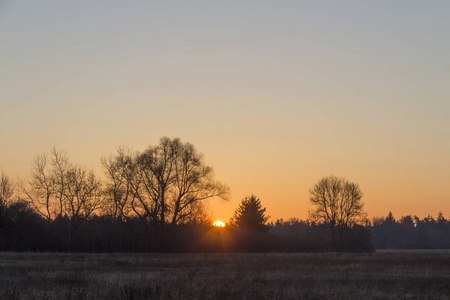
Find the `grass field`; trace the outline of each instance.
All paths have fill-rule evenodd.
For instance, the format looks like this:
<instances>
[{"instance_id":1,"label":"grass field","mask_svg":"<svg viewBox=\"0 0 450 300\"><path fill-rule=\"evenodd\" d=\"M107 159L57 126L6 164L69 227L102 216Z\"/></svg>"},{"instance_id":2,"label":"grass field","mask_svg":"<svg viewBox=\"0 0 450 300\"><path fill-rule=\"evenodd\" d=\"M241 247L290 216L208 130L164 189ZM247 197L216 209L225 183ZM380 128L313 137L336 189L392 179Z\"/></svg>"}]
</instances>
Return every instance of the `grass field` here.
<instances>
[{"instance_id":1,"label":"grass field","mask_svg":"<svg viewBox=\"0 0 450 300\"><path fill-rule=\"evenodd\" d=\"M366 254L182 254L69 254L39 253L0 253L0 299L203 299L450 299L450 252L378 252Z\"/></svg>"}]
</instances>

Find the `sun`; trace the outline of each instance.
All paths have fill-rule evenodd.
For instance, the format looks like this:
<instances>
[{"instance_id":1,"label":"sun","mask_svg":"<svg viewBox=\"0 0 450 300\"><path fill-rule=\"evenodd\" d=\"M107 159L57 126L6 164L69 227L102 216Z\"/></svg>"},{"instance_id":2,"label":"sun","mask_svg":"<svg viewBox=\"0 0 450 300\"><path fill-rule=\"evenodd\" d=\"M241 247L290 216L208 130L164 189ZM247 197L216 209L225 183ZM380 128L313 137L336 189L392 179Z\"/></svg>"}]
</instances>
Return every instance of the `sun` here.
<instances>
[{"instance_id":1,"label":"sun","mask_svg":"<svg viewBox=\"0 0 450 300\"><path fill-rule=\"evenodd\" d=\"M214 222L213 225L215 227L225 227L225 223L219 220L218 220Z\"/></svg>"}]
</instances>

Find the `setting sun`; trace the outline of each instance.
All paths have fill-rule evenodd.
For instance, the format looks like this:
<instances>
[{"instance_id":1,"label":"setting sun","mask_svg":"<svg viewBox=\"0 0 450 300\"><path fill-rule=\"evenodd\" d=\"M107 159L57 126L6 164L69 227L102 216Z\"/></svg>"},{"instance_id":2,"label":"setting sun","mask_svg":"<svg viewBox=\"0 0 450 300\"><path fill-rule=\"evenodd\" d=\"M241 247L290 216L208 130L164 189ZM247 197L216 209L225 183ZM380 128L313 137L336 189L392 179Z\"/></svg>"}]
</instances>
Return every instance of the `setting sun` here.
<instances>
[{"instance_id":1,"label":"setting sun","mask_svg":"<svg viewBox=\"0 0 450 300\"><path fill-rule=\"evenodd\" d=\"M225 223L219 220L218 220L214 222L213 225L215 227L225 227Z\"/></svg>"}]
</instances>

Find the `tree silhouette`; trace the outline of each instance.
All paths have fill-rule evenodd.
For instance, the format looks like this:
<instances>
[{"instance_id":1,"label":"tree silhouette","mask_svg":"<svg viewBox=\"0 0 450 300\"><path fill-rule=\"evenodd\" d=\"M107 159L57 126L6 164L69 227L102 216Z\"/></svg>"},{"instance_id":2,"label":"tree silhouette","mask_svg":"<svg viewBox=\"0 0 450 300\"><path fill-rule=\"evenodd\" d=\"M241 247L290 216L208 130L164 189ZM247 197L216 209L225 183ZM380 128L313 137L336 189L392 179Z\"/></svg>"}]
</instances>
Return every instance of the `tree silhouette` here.
<instances>
[{"instance_id":1,"label":"tree silhouette","mask_svg":"<svg viewBox=\"0 0 450 300\"><path fill-rule=\"evenodd\" d=\"M113 218L113 220L128 220L132 214L132 206L129 204L134 201L136 197L134 181L133 180L134 167L133 158L129 150L123 148L119 148L116 155L101 159L101 163L104 169L106 177L106 181L104 185L104 194L103 213L108 216Z\"/></svg>"},{"instance_id":2,"label":"tree silhouette","mask_svg":"<svg viewBox=\"0 0 450 300\"><path fill-rule=\"evenodd\" d=\"M9 204L11 203L14 192L14 187L12 182L9 177L2 172L0 176L0 249L2 248L1 245L2 244L1 239L2 232L6 222L7 216L7 209Z\"/></svg>"},{"instance_id":3,"label":"tree silhouette","mask_svg":"<svg viewBox=\"0 0 450 300\"><path fill-rule=\"evenodd\" d=\"M229 188L220 182L214 180L214 169L205 165L203 155L197 151L191 143L182 143L179 138L171 139L163 137L158 145L149 147L144 153L130 154L120 149L117 156L101 160L108 177L107 192L111 210L115 216L122 214L123 218L137 216L146 222L156 225L162 229L166 223L176 225L190 221L194 215L202 210L202 201L214 197L226 199L229 193Z\"/></svg>"},{"instance_id":4,"label":"tree silhouette","mask_svg":"<svg viewBox=\"0 0 450 300\"><path fill-rule=\"evenodd\" d=\"M92 171L87 171L84 167L69 163L67 155L63 152L53 149L51 162L49 163L45 153L36 157L32 167L32 173L30 182L20 182L19 186L24 197L35 210L49 221L58 217L66 217L77 224L89 218L92 213L100 207L102 198L101 191L101 182L97 179Z\"/></svg>"},{"instance_id":5,"label":"tree silhouette","mask_svg":"<svg viewBox=\"0 0 450 300\"><path fill-rule=\"evenodd\" d=\"M260 199L255 196L256 195L252 195L244 198L239 206L236 210L231 221L232 225L244 230L256 232L265 232L270 228L265 224L270 217L265 215L266 208L263 208Z\"/></svg>"},{"instance_id":6,"label":"tree silhouette","mask_svg":"<svg viewBox=\"0 0 450 300\"><path fill-rule=\"evenodd\" d=\"M344 178L333 176L327 176L318 181L310 191L310 201L312 205L310 212L311 219L328 227L331 235L332 245L335 251L342 251L346 239L346 235L351 227L356 224L362 224L365 220L366 215L363 210L364 203L361 200L363 195L357 183L350 182Z\"/></svg>"},{"instance_id":7,"label":"tree silhouette","mask_svg":"<svg viewBox=\"0 0 450 300\"><path fill-rule=\"evenodd\" d=\"M6 207L7 203L11 201L14 193L14 187L13 183L7 175L3 173L1 173L0 178L0 206L2 207Z\"/></svg>"}]
</instances>

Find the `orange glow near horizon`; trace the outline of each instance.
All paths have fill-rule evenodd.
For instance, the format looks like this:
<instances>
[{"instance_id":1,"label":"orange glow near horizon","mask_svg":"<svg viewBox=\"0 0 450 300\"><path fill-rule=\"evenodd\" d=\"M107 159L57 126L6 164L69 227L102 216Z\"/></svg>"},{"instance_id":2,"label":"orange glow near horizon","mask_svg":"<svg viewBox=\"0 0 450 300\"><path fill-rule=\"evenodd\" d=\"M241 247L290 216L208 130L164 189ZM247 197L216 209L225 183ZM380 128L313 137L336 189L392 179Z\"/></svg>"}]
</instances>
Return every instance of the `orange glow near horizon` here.
<instances>
[{"instance_id":1,"label":"orange glow near horizon","mask_svg":"<svg viewBox=\"0 0 450 300\"><path fill-rule=\"evenodd\" d=\"M219 220L216 220L213 224L214 227L225 227L225 223Z\"/></svg>"}]
</instances>

